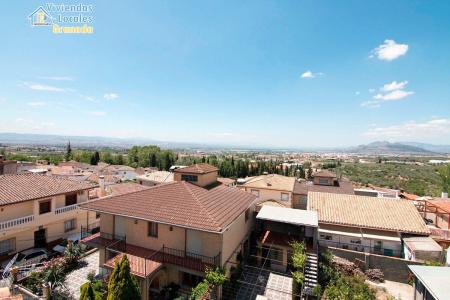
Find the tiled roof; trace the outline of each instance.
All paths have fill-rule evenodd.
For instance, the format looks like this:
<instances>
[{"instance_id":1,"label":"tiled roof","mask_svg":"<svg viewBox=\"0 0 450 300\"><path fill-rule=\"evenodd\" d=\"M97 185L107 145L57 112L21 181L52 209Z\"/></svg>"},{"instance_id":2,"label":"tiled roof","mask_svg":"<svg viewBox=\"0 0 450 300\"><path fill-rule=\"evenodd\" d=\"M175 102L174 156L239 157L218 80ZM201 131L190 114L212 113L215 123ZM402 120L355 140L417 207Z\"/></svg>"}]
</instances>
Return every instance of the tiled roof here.
<instances>
[{"instance_id":1,"label":"tiled roof","mask_svg":"<svg viewBox=\"0 0 450 300\"><path fill-rule=\"evenodd\" d=\"M34 174L20 174L18 175L4 175L0 176L0 205L4 205L36 199L82 190L93 188L95 185L85 182L79 182L59 177Z\"/></svg>"},{"instance_id":2,"label":"tiled roof","mask_svg":"<svg viewBox=\"0 0 450 300\"><path fill-rule=\"evenodd\" d=\"M294 188L294 194L307 195L309 191L314 192L334 193L341 194L354 194L354 191L352 183L347 181L340 181L338 186L331 186L315 184L313 182L307 181L300 182L296 181Z\"/></svg>"},{"instance_id":3,"label":"tiled roof","mask_svg":"<svg viewBox=\"0 0 450 300\"><path fill-rule=\"evenodd\" d=\"M155 172L147 173L143 175L138 176L138 179L146 180L156 182L162 183L165 182L172 182L174 179L173 173L172 172L164 171L157 171Z\"/></svg>"},{"instance_id":4,"label":"tiled roof","mask_svg":"<svg viewBox=\"0 0 450 300\"><path fill-rule=\"evenodd\" d=\"M416 208L412 202L407 200L378 198L372 197L351 195L313 192L308 192L308 209L318 211L319 217L319 223L375 229L408 233L428 235L430 232Z\"/></svg>"},{"instance_id":5,"label":"tiled roof","mask_svg":"<svg viewBox=\"0 0 450 300\"><path fill-rule=\"evenodd\" d=\"M180 182L172 182L151 187L145 190L118 196L107 197L80 205L82 208L107 213L127 216L135 218L164 223L182 227L186 227L209 231L221 232L251 205L255 201L256 197L252 194L222 185L208 190L194 185L187 182L182 181Z\"/></svg>"},{"instance_id":6,"label":"tiled roof","mask_svg":"<svg viewBox=\"0 0 450 300\"><path fill-rule=\"evenodd\" d=\"M126 194L134 192L148 189L149 187L141 185L137 183L131 182L127 182L125 183L121 183L109 185L105 188L107 196L108 195L119 195ZM101 192L99 187L93 190L92 189L92 193L90 193L91 199L94 198L99 197L101 196Z\"/></svg>"},{"instance_id":7,"label":"tiled roof","mask_svg":"<svg viewBox=\"0 0 450 300\"><path fill-rule=\"evenodd\" d=\"M187 167L176 169L175 168L174 172L181 173L187 173L204 174L216 171L218 171L218 168L206 163L201 163L199 164L195 164Z\"/></svg>"},{"instance_id":8,"label":"tiled roof","mask_svg":"<svg viewBox=\"0 0 450 300\"><path fill-rule=\"evenodd\" d=\"M267 175L262 175L260 176L247 178L247 182L241 185L241 186L249 188L274 189L273 190L291 191L290 192L294 191L294 186L296 179L293 177L289 177L276 174L271 174Z\"/></svg>"},{"instance_id":9,"label":"tiled roof","mask_svg":"<svg viewBox=\"0 0 450 300\"><path fill-rule=\"evenodd\" d=\"M324 177L335 178L336 176L333 172L326 170L322 170L313 174L314 177Z\"/></svg>"},{"instance_id":10,"label":"tiled roof","mask_svg":"<svg viewBox=\"0 0 450 300\"><path fill-rule=\"evenodd\" d=\"M450 213L450 199L446 198L435 198L435 199L427 201L429 203L437 207L446 212Z\"/></svg>"}]
</instances>

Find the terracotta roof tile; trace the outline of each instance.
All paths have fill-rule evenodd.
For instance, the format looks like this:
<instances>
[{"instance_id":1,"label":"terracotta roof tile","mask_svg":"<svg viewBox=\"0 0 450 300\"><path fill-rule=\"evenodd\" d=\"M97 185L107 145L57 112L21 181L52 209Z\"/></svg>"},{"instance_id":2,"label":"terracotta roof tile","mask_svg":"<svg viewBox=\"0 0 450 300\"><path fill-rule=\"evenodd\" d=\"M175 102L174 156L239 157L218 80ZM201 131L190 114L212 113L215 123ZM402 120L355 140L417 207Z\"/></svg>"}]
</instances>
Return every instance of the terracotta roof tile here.
<instances>
[{"instance_id":1,"label":"terracotta roof tile","mask_svg":"<svg viewBox=\"0 0 450 300\"><path fill-rule=\"evenodd\" d=\"M145 190L123 195L107 197L81 205L82 208L107 213L127 216L146 220L209 231L221 232L251 205L255 201L256 197L249 193L221 185L208 190L183 181L181 182L173 182L150 187Z\"/></svg>"},{"instance_id":2,"label":"terracotta roof tile","mask_svg":"<svg viewBox=\"0 0 450 300\"><path fill-rule=\"evenodd\" d=\"M247 178L247 182L241 185L241 186L249 188L254 188L269 189L287 191L293 192L294 186L296 179L293 177L289 177L276 174L267 174L269 175L264 175L253 177Z\"/></svg>"},{"instance_id":3,"label":"terracotta roof tile","mask_svg":"<svg viewBox=\"0 0 450 300\"><path fill-rule=\"evenodd\" d=\"M202 163L198 164L195 164L187 167L176 169L175 168L174 172L179 173L191 173L202 174L218 171L218 168L206 163Z\"/></svg>"},{"instance_id":4,"label":"terracotta roof tile","mask_svg":"<svg viewBox=\"0 0 450 300\"><path fill-rule=\"evenodd\" d=\"M307 181L300 182L296 181L294 188L294 194L306 195L310 192L322 192L326 193L349 194L354 194L354 191L352 183L347 181L340 181L338 186L331 186L315 184L313 182Z\"/></svg>"},{"instance_id":5,"label":"terracotta roof tile","mask_svg":"<svg viewBox=\"0 0 450 300\"><path fill-rule=\"evenodd\" d=\"M0 205L4 205L52 196L72 192L94 188L95 185L85 182L79 182L59 177L34 174L30 174L11 175L0 175Z\"/></svg>"},{"instance_id":6,"label":"terracotta roof tile","mask_svg":"<svg viewBox=\"0 0 450 300\"><path fill-rule=\"evenodd\" d=\"M372 197L352 195L312 192L308 192L308 209L314 210L318 211L319 219L319 223L333 224L340 225L400 232L427 235L431 232L427 227L412 201L407 200L378 198Z\"/></svg>"}]
</instances>

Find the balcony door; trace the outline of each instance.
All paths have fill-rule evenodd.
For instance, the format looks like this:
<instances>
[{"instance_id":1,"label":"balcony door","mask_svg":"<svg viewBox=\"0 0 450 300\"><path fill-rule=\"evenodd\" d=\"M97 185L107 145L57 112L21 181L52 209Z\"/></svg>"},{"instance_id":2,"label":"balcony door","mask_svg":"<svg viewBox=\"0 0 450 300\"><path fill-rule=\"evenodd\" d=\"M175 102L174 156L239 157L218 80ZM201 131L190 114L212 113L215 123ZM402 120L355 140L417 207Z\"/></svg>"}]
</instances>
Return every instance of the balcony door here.
<instances>
[{"instance_id":1,"label":"balcony door","mask_svg":"<svg viewBox=\"0 0 450 300\"><path fill-rule=\"evenodd\" d=\"M192 230L187 230L187 232L186 251L193 254L197 254L201 255L203 253L202 248L202 234L200 231Z\"/></svg>"},{"instance_id":2,"label":"balcony door","mask_svg":"<svg viewBox=\"0 0 450 300\"><path fill-rule=\"evenodd\" d=\"M114 235L121 237L125 237L126 235L125 223L126 221L125 217L117 216L115 216L114 219Z\"/></svg>"}]
</instances>

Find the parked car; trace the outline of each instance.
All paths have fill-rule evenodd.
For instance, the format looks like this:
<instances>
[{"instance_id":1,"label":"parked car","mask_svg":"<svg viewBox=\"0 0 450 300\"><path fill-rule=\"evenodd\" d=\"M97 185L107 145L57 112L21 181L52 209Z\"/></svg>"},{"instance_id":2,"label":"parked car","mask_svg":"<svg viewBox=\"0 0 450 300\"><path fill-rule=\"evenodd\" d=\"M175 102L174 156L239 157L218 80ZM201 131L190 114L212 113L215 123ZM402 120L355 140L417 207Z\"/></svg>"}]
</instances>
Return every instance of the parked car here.
<instances>
[{"instance_id":1,"label":"parked car","mask_svg":"<svg viewBox=\"0 0 450 300\"><path fill-rule=\"evenodd\" d=\"M63 240L62 242L55 246L54 246L52 250L53 250L52 256L56 256L63 255L67 246L68 242L70 241L75 244L78 244L81 239L81 234L73 234L68 237L68 238ZM82 244L81 247L86 247L86 246Z\"/></svg>"},{"instance_id":2,"label":"parked car","mask_svg":"<svg viewBox=\"0 0 450 300\"><path fill-rule=\"evenodd\" d=\"M13 259L8 261L5 261L2 265L2 269L8 267L10 268L14 266L26 266L40 263L45 261L49 259L49 254L47 250L43 248L34 248L26 250L25 250L15 255Z\"/></svg>"}]
</instances>

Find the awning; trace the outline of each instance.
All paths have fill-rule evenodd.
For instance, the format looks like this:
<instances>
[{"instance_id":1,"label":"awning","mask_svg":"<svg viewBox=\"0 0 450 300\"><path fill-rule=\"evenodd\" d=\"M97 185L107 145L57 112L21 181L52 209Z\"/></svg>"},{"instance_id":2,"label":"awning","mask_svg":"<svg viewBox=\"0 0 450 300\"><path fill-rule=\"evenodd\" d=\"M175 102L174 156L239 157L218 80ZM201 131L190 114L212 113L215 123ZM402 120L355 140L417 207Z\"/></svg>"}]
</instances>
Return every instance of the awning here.
<instances>
[{"instance_id":1,"label":"awning","mask_svg":"<svg viewBox=\"0 0 450 300\"><path fill-rule=\"evenodd\" d=\"M263 206L256 217L257 219L270 221L289 224L297 225L301 225L313 227L318 227L318 215L316 211L312 211L273 206Z\"/></svg>"}]
</instances>

